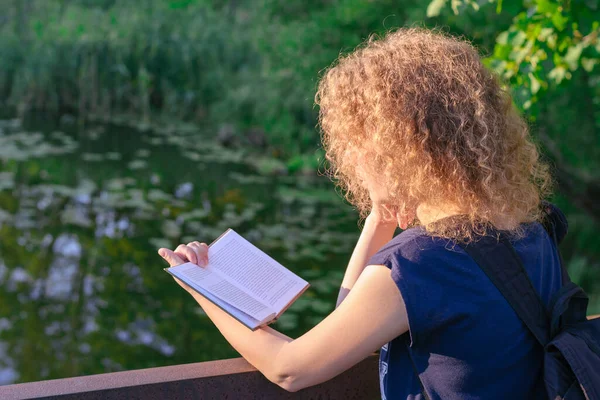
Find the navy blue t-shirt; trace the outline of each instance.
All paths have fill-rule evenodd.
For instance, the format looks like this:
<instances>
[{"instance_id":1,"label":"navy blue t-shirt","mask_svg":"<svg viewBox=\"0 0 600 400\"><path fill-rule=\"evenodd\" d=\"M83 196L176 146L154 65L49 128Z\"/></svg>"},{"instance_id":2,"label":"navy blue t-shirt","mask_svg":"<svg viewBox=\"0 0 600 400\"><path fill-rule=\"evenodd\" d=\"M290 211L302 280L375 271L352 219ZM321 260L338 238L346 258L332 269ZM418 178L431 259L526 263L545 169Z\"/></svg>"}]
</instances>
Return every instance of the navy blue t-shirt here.
<instances>
[{"instance_id":1,"label":"navy blue t-shirt","mask_svg":"<svg viewBox=\"0 0 600 400\"><path fill-rule=\"evenodd\" d=\"M415 374L417 370L431 399L541 399L544 393L541 370L543 358L541 347L491 281L463 249L450 240L428 236L423 228L417 227L405 231L395 237L370 259L369 264L381 264L388 267L405 303L409 322L409 331L383 346L380 355L380 382L382 399L421 399L422 388ZM540 223L527 224L524 236L512 242L524 265L535 288L546 305L561 285L561 274L559 256L553 243Z\"/></svg>"}]
</instances>

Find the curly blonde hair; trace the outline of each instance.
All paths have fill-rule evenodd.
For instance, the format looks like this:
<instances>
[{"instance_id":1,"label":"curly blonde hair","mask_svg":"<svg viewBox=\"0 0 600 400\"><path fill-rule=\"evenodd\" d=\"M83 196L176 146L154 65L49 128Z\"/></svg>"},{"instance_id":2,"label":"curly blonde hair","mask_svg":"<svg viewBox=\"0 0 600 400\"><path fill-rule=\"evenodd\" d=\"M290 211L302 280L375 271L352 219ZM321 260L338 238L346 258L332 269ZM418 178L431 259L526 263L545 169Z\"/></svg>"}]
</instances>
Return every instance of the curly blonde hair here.
<instances>
[{"instance_id":1,"label":"curly blonde hair","mask_svg":"<svg viewBox=\"0 0 600 400\"><path fill-rule=\"evenodd\" d=\"M551 180L547 165L540 160L539 152L530 137L527 125L513 105L510 94L502 88L496 75L484 67L477 51L470 43L437 31L412 28L390 32L382 38L372 37L353 52L338 59L326 72L319 83L315 102L320 106L319 117L323 143L333 176L345 192L348 200L365 216L372 209L369 193L360 175L360 169L369 171L389 191L389 204L398 207L415 207L420 204L452 204L467 217L461 225L454 219L444 219L425 226L430 234L461 240L469 240L493 226L518 233L521 223L535 221L540 217L540 201L550 192Z\"/></svg>"}]
</instances>

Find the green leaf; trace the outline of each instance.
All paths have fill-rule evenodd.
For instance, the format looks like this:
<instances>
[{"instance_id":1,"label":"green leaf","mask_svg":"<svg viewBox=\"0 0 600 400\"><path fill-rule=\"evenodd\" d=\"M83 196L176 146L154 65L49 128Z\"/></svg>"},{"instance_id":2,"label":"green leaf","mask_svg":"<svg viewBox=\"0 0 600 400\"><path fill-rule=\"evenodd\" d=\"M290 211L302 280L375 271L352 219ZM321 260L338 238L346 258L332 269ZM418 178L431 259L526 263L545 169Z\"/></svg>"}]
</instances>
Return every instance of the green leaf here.
<instances>
[{"instance_id":1,"label":"green leaf","mask_svg":"<svg viewBox=\"0 0 600 400\"><path fill-rule=\"evenodd\" d=\"M511 42L514 47L519 47L524 43L527 38L526 33L520 30L518 31L517 31L515 35L512 39Z\"/></svg>"},{"instance_id":2,"label":"green leaf","mask_svg":"<svg viewBox=\"0 0 600 400\"><path fill-rule=\"evenodd\" d=\"M446 4L447 0L434 0L428 5L427 9L426 14L428 18L436 17L440 14L442 9Z\"/></svg>"},{"instance_id":3,"label":"green leaf","mask_svg":"<svg viewBox=\"0 0 600 400\"><path fill-rule=\"evenodd\" d=\"M542 42L546 41L554 32L555 31L551 28L542 28L538 36L538 40Z\"/></svg>"},{"instance_id":4,"label":"green leaf","mask_svg":"<svg viewBox=\"0 0 600 400\"><path fill-rule=\"evenodd\" d=\"M564 30L569 19L561 14L560 12L555 12L557 13L553 14L551 19L554 26L560 31Z\"/></svg>"},{"instance_id":5,"label":"green leaf","mask_svg":"<svg viewBox=\"0 0 600 400\"><path fill-rule=\"evenodd\" d=\"M528 74L530 81L531 89L531 93L535 95L539 90L541 86L541 84L540 83L532 73L530 73Z\"/></svg>"},{"instance_id":6,"label":"green leaf","mask_svg":"<svg viewBox=\"0 0 600 400\"><path fill-rule=\"evenodd\" d=\"M556 0L538 0L536 1L537 5L537 9L538 13L554 13L557 11L558 5L555 1Z\"/></svg>"},{"instance_id":7,"label":"green leaf","mask_svg":"<svg viewBox=\"0 0 600 400\"><path fill-rule=\"evenodd\" d=\"M554 68L549 72L548 77L549 78L553 80L557 83L560 84L564 79L566 76L567 70L562 66L558 66Z\"/></svg>"},{"instance_id":8,"label":"green leaf","mask_svg":"<svg viewBox=\"0 0 600 400\"><path fill-rule=\"evenodd\" d=\"M592 71L597 64L599 64L599 60L594 58L582 58L581 61L582 66L586 72L592 72Z\"/></svg>"},{"instance_id":9,"label":"green leaf","mask_svg":"<svg viewBox=\"0 0 600 400\"><path fill-rule=\"evenodd\" d=\"M451 7L455 15L458 15L459 13L459 6L461 9L464 5L463 0L451 0Z\"/></svg>"},{"instance_id":10,"label":"green leaf","mask_svg":"<svg viewBox=\"0 0 600 400\"><path fill-rule=\"evenodd\" d=\"M504 31L499 34L496 39L496 43L503 45L506 45L508 42L508 38L509 34L508 31Z\"/></svg>"},{"instance_id":11,"label":"green leaf","mask_svg":"<svg viewBox=\"0 0 600 400\"><path fill-rule=\"evenodd\" d=\"M579 61L584 45L583 43L580 43L575 46L569 48L565 56L564 57L564 61L568 64L570 69L573 70L577 69L579 62Z\"/></svg>"}]
</instances>

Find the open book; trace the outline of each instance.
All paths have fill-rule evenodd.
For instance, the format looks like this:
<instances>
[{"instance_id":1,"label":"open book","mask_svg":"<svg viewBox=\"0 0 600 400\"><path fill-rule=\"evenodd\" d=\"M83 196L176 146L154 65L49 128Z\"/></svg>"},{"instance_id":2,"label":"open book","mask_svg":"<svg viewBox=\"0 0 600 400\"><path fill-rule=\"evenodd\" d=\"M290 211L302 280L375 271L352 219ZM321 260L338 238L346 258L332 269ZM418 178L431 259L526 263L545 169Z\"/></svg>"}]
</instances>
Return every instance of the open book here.
<instances>
[{"instance_id":1,"label":"open book","mask_svg":"<svg viewBox=\"0 0 600 400\"><path fill-rule=\"evenodd\" d=\"M208 247L208 266L202 267L192 263L187 263L164 269L169 273L182 281L252 330L274 321L309 287L308 283L284 267L231 229L228 229Z\"/></svg>"}]
</instances>

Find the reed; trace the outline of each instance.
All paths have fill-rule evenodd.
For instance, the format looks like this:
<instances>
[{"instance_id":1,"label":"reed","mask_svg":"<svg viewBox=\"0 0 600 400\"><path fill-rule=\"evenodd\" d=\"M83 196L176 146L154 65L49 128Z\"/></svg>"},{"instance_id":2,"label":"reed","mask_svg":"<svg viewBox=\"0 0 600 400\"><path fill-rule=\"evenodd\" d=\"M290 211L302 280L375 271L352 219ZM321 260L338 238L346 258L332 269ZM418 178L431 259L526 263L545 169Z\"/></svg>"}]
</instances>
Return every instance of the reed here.
<instances>
[{"instance_id":1,"label":"reed","mask_svg":"<svg viewBox=\"0 0 600 400\"><path fill-rule=\"evenodd\" d=\"M403 10L410 3L387 0L371 2L357 0L304 2L297 0L283 2L272 0L240 1L178 0L146 0L133 2L126 0L29 0L3 0L6 17L0 25L0 101L23 112L34 109L111 119L116 114L132 116L141 123L148 124L157 116L197 123L213 127L226 123L234 125L237 133L252 129L262 131L273 155L286 158L314 152L319 143L313 99L319 72L336 58L341 50L350 50L371 32L402 25L410 21ZM412 9L426 6L427 2L422 0L420 6L410 2Z\"/></svg>"}]
</instances>

